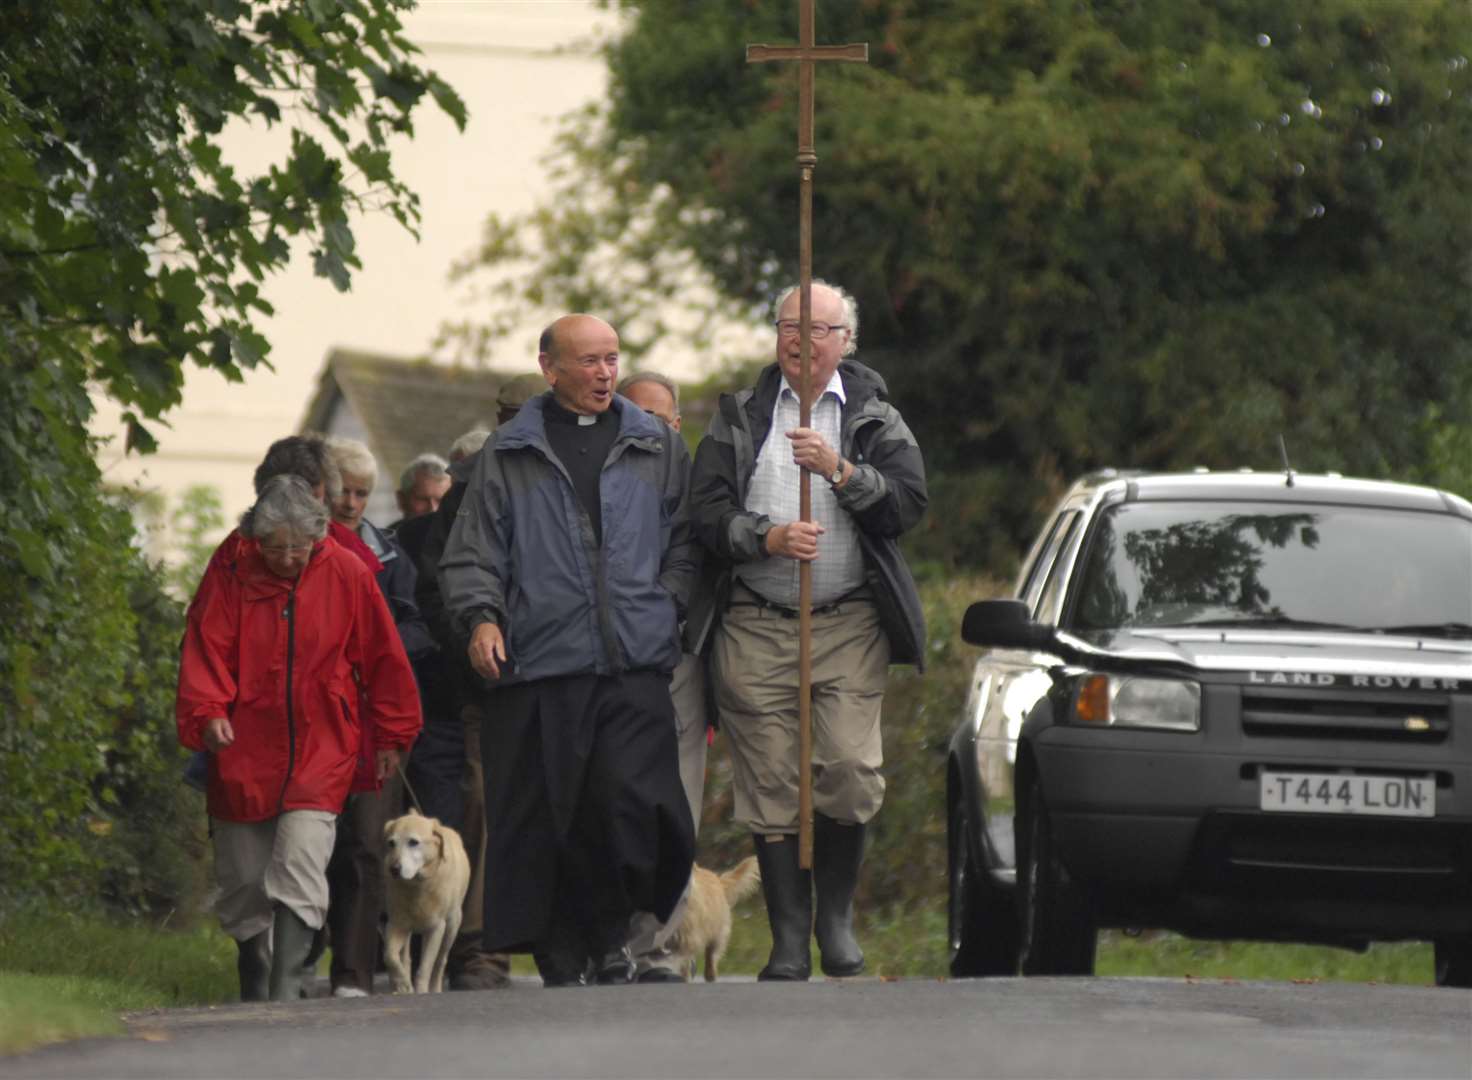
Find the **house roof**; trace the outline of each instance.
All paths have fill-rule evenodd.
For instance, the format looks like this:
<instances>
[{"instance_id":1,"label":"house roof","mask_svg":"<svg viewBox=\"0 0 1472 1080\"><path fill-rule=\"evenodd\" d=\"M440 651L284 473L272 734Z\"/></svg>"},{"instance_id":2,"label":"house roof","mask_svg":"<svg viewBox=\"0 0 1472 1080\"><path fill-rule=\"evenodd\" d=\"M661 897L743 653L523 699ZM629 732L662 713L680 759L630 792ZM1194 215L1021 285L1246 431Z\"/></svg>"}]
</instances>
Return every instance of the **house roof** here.
<instances>
[{"instance_id":1,"label":"house roof","mask_svg":"<svg viewBox=\"0 0 1472 1080\"><path fill-rule=\"evenodd\" d=\"M340 402L348 403L366 428L368 445L394 480L413 458L427 451L447 456L450 445L460 435L476 427L495 428L496 396L501 383L514 376L478 369L392 357L336 348L327 358L315 393L299 430L327 432Z\"/></svg>"}]
</instances>

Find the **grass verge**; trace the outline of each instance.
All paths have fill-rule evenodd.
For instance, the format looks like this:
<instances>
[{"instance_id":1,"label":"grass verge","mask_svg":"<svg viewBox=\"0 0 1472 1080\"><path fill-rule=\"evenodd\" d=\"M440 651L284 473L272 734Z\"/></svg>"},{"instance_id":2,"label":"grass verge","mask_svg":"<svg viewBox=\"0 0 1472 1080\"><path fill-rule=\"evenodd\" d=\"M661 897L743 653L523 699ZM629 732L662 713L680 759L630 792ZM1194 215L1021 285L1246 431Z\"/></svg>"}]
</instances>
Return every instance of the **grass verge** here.
<instances>
[{"instance_id":1,"label":"grass verge","mask_svg":"<svg viewBox=\"0 0 1472 1080\"><path fill-rule=\"evenodd\" d=\"M145 924L122 924L86 915L26 913L10 917L0 924L0 1052L12 1053L68 1038L120 1033L119 1012L173 1005L196 1005L236 1000L235 944L213 927L173 932Z\"/></svg>"},{"instance_id":2,"label":"grass verge","mask_svg":"<svg viewBox=\"0 0 1472 1080\"><path fill-rule=\"evenodd\" d=\"M1378 943L1363 952L1330 947L1259 942L1196 940L1165 932L1148 932L1136 938L1111 930L1100 934L1096 970L1100 976L1138 976L1252 981L1345 982L1426 985L1434 983L1432 951L1428 944L1413 942ZM928 907L871 914L858 931L866 955L868 974L883 977L946 977L948 973L946 914L942 902ZM730 974L755 974L766 961L770 938L761 902L752 900L734 912L732 941L721 971ZM818 971L818 956L813 950L813 971Z\"/></svg>"}]
</instances>

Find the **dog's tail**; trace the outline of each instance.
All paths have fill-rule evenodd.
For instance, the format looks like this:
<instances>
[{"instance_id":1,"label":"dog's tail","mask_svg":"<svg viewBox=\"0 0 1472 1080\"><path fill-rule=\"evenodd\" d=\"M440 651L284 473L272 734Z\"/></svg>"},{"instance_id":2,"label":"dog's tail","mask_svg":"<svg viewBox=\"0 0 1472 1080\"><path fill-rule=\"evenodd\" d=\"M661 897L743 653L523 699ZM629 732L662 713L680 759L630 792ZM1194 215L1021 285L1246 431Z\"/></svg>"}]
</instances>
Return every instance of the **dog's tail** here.
<instances>
[{"instance_id":1,"label":"dog's tail","mask_svg":"<svg viewBox=\"0 0 1472 1080\"><path fill-rule=\"evenodd\" d=\"M756 858L752 856L748 856L730 870L720 875L720 880L728 903L733 906L752 894L760 884L760 873Z\"/></svg>"}]
</instances>

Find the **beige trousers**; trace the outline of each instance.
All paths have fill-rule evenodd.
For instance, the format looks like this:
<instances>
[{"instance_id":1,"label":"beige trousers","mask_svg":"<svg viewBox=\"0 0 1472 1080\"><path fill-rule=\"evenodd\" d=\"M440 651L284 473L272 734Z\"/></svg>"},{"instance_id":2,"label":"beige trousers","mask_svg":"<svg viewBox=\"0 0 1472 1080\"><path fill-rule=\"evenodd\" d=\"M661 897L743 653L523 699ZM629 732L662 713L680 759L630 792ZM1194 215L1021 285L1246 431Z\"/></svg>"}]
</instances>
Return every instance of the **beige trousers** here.
<instances>
[{"instance_id":1,"label":"beige trousers","mask_svg":"<svg viewBox=\"0 0 1472 1080\"><path fill-rule=\"evenodd\" d=\"M285 904L313 929L323 926L328 903L326 869L336 839L335 815L326 811L296 810L262 822L238 823L212 818L215 875L219 893L215 908L224 932L237 941L245 941L268 929L272 925L274 903Z\"/></svg>"},{"instance_id":2,"label":"beige trousers","mask_svg":"<svg viewBox=\"0 0 1472 1080\"><path fill-rule=\"evenodd\" d=\"M734 820L759 834L795 833L798 825L798 620L768 608L734 603L724 614L714 640L711 672L722 730L728 738L733 766ZM840 823L863 824L876 814L883 800L881 713L889 660L889 646L871 599L854 599L812 619L812 785L814 810Z\"/></svg>"}]
</instances>

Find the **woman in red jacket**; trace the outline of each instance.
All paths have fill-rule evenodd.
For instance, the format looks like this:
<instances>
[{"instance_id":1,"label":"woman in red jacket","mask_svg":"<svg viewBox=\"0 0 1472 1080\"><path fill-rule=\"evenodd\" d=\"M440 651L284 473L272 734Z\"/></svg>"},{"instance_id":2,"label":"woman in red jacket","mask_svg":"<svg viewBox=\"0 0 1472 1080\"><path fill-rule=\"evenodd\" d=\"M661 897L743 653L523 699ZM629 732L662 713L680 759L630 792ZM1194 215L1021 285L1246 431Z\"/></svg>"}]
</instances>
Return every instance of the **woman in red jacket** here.
<instances>
[{"instance_id":1,"label":"woman in red jacket","mask_svg":"<svg viewBox=\"0 0 1472 1080\"><path fill-rule=\"evenodd\" d=\"M364 727L372 728L379 778L394 770L422 725L418 693L397 630L370 570L327 535L327 509L301 477L281 475L268 482L241 524L242 544L235 565L190 607L183 646L176 714L181 744L210 752L207 800L211 817L222 929L238 942L242 1000L295 1000L299 993L302 962L328 903L325 869L333 847L335 820L349 791Z\"/></svg>"}]
</instances>

